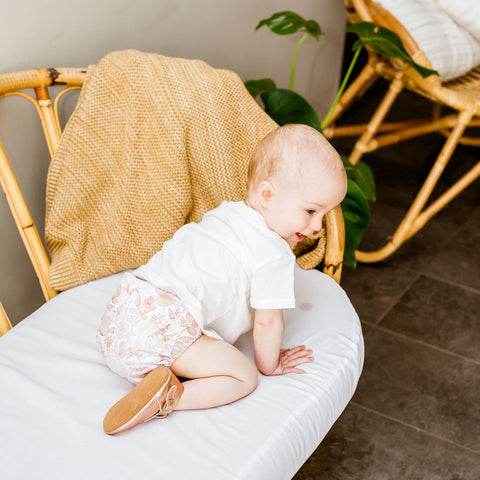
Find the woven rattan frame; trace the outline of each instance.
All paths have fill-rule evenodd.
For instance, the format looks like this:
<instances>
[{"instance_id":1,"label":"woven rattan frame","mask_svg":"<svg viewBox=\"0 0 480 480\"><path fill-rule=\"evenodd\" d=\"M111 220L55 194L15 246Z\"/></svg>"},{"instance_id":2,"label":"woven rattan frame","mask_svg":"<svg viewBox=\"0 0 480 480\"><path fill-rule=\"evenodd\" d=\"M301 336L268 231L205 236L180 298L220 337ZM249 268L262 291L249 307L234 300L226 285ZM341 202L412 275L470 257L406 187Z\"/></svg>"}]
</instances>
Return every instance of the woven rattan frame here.
<instances>
[{"instance_id":1,"label":"woven rattan frame","mask_svg":"<svg viewBox=\"0 0 480 480\"><path fill-rule=\"evenodd\" d=\"M48 87L64 86L64 91L73 87L81 88L86 74L86 69L64 68L50 68L30 70L0 75L0 98L9 95L19 95L26 98L34 104L41 120L45 136L51 157L56 152L61 134L61 129L57 111L57 103L62 92L58 93L53 106ZM0 142L0 180L12 214L32 264L38 277L45 299L50 300L57 292L48 285L48 270L50 262L20 188L4 149ZM345 236L342 210L340 205L325 216L327 236L326 249L323 271L339 282L342 270ZM35 96L30 96L21 90L33 89ZM9 329L6 321L5 328Z\"/></svg>"},{"instance_id":2,"label":"woven rattan frame","mask_svg":"<svg viewBox=\"0 0 480 480\"><path fill-rule=\"evenodd\" d=\"M329 121L329 126L325 131L326 136L330 138L337 136L360 136L349 158L353 165L358 163L364 154L398 142L436 131L446 135L446 141L426 179L394 234L384 247L374 252L356 251L356 258L362 262L376 262L386 258L423 227L428 221L471 183L480 176L480 162L476 163L468 172L439 197L427 205L433 190L452 155L458 143L480 146L480 138L467 138L464 134L466 127L480 126L480 66L459 78L443 83L434 75L423 79L410 65L398 60L392 61L377 54L368 48L368 63L343 95ZM429 61L403 26L390 14L379 5L369 0L345 0L348 16L351 23L362 21L374 22L393 31L399 36L408 52L416 62L431 69ZM335 128L331 126L350 105L370 88L380 76L390 82L388 90L367 125L351 125ZM386 116L397 97L404 88L432 101L433 114L431 119L384 123ZM452 108L456 113L441 116L441 106Z\"/></svg>"},{"instance_id":3,"label":"woven rattan frame","mask_svg":"<svg viewBox=\"0 0 480 480\"><path fill-rule=\"evenodd\" d=\"M5 333L12 328L12 326L7 315L1 302L0 303L0 336L1 336Z\"/></svg>"}]
</instances>

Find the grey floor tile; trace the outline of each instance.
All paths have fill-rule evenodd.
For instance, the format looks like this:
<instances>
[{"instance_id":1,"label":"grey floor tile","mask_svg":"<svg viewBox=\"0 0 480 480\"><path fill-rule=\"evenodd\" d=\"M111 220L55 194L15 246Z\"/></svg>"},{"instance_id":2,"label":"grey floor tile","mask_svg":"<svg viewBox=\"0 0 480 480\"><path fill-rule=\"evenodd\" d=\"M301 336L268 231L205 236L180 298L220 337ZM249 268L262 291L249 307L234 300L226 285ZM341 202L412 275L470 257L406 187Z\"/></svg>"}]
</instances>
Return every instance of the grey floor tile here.
<instances>
[{"instance_id":1,"label":"grey floor tile","mask_svg":"<svg viewBox=\"0 0 480 480\"><path fill-rule=\"evenodd\" d=\"M480 362L480 293L421 275L411 287L381 321L380 326L400 333L426 343Z\"/></svg>"},{"instance_id":2,"label":"grey floor tile","mask_svg":"<svg viewBox=\"0 0 480 480\"><path fill-rule=\"evenodd\" d=\"M436 220L432 220L414 236L400 246L398 250L384 260L388 264L417 271L423 269L427 269L432 262L443 250L458 228L454 225ZM372 206L372 216L371 221L360 244L359 249L368 252L375 251L383 247L387 243L402 219L405 213L403 209L382 203L378 203Z\"/></svg>"},{"instance_id":3,"label":"grey floor tile","mask_svg":"<svg viewBox=\"0 0 480 480\"><path fill-rule=\"evenodd\" d=\"M460 225L467 221L480 203L480 182L476 181L465 189L456 197L436 214L433 218L448 222L454 225ZM471 147L458 146L438 183L437 187L432 194L431 201L443 193L472 168L478 161L478 149L473 150Z\"/></svg>"},{"instance_id":4,"label":"grey floor tile","mask_svg":"<svg viewBox=\"0 0 480 480\"><path fill-rule=\"evenodd\" d=\"M415 272L397 268L393 266L381 263L372 265L362 264L358 264L356 269L346 267L343 272L341 284L347 293L361 320L364 322L375 324L381 319L382 315L392 307L404 291L412 282L416 275Z\"/></svg>"},{"instance_id":5,"label":"grey floor tile","mask_svg":"<svg viewBox=\"0 0 480 480\"><path fill-rule=\"evenodd\" d=\"M480 380L480 365L471 361L465 360L417 343L411 340L381 329L374 328L365 339L365 349L366 353L364 369L354 399L357 404L372 409L450 441L480 452L480 410L478 399Z\"/></svg>"},{"instance_id":6,"label":"grey floor tile","mask_svg":"<svg viewBox=\"0 0 480 480\"><path fill-rule=\"evenodd\" d=\"M465 224L456 233L444 247L436 258L429 266L429 268L423 267L424 271L434 274L441 278L445 279L480 290L480 208L477 208Z\"/></svg>"},{"instance_id":7,"label":"grey floor tile","mask_svg":"<svg viewBox=\"0 0 480 480\"><path fill-rule=\"evenodd\" d=\"M364 155L363 160L369 165L373 172L376 180L377 194L379 202L402 208L406 211L411 204L430 171L445 141L442 135L436 133L393 145ZM432 193L429 203L448 188L474 166L478 161L478 149L459 145L438 181L437 186ZM480 182L475 182L437 214L436 218L452 220L458 224L463 222L471 214L471 210L477 206L480 194ZM342 149L348 149L348 145L340 144Z\"/></svg>"},{"instance_id":8,"label":"grey floor tile","mask_svg":"<svg viewBox=\"0 0 480 480\"><path fill-rule=\"evenodd\" d=\"M364 323L366 322L361 322L361 325L363 337L365 337L371 331L372 327L372 325L370 324Z\"/></svg>"},{"instance_id":9,"label":"grey floor tile","mask_svg":"<svg viewBox=\"0 0 480 480\"><path fill-rule=\"evenodd\" d=\"M350 404L319 447L294 478L294 480L458 480L477 480L480 476L480 456L457 446L371 412Z\"/></svg>"},{"instance_id":10,"label":"grey floor tile","mask_svg":"<svg viewBox=\"0 0 480 480\"><path fill-rule=\"evenodd\" d=\"M378 168L373 168L377 186L377 202L399 208L406 214L408 209L414 200L428 172L422 172L418 177L414 175L406 176L403 172L404 166L389 163L384 168L389 169L391 177L396 179L390 181L385 173L378 172ZM460 226L467 221L480 202L480 181L467 188L437 213L429 222L439 221L443 224L454 226ZM428 206L453 185L456 180L476 162L478 158L469 158L468 166L460 166L456 172L441 178L426 204ZM452 166L462 162L452 161Z\"/></svg>"}]
</instances>

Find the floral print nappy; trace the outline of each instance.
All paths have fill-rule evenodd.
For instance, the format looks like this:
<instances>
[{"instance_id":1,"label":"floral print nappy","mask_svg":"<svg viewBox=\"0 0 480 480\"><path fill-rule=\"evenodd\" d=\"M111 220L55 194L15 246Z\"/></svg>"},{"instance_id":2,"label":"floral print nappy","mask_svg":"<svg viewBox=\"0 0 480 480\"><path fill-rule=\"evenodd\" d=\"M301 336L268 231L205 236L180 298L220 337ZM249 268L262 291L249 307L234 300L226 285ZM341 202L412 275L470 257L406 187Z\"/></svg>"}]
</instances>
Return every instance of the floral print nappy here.
<instances>
[{"instance_id":1,"label":"floral print nappy","mask_svg":"<svg viewBox=\"0 0 480 480\"><path fill-rule=\"evenodd\" d=\"M202 333L196 321L178 297L171 293L155 287L149 283L136 277L131 273L125 273L121 283L102 317L97 334L97 341L109 367L118 374L134 383L138 383L147 373L159 366L170 366Z\"/></svg>"}]
</instances>

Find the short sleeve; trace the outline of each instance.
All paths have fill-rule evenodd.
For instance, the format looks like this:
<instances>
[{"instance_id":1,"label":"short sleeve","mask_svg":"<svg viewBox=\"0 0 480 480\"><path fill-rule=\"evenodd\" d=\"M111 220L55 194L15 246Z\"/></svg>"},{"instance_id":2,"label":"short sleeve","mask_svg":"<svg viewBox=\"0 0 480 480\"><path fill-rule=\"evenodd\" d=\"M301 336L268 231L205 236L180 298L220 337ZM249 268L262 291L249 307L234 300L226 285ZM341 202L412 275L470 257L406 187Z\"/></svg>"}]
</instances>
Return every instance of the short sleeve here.
<instances>
[{"instance_id":1,"label":"short sleeve","mask_svg":"<svg viewBox=\"0 0 480 480\"><path fill-rule=\"evenodd\" d=\"M286 255L279 259L262 265L252 273L250 296L250 303L252 308L257 309L283 309L295 307L294 284L294 268L295 258L292 253L291 257Z\"/></svg>"}]
</instances>

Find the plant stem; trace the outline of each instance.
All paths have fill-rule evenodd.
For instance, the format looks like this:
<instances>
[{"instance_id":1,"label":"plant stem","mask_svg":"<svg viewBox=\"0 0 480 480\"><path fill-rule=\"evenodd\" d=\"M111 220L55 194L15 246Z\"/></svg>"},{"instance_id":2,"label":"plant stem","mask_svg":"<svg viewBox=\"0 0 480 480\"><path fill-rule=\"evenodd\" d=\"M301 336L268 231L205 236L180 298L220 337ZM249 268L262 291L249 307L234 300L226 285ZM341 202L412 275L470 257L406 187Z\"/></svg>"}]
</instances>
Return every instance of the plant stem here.
<instances>
[{"instance_id":1,"label":"plant stem","mask_svg":"<svg viewBox=\"0 0 480 480\"><path fill-rule=\"evenodd\" d=\"M321 126L323 131L326 126L344 90L353 70L355 64L358 58L361 48L356 50L354 55L343 80L339 90L333 103L327 115L323 121Z\"/></svg>"},{"instance_id":2,"label":"plant stem","mask_svg":"<svg viewBox=\"0 0 480 480\"><path fill-rule=\"evenodd\" d=\"M307 32L300 40L297 45L295 49L293 58L292 65L290 80L289 90L293 90L293 88L295 72L297 56L300 47L309 35Z\"/></svg>"}]
</instances>

